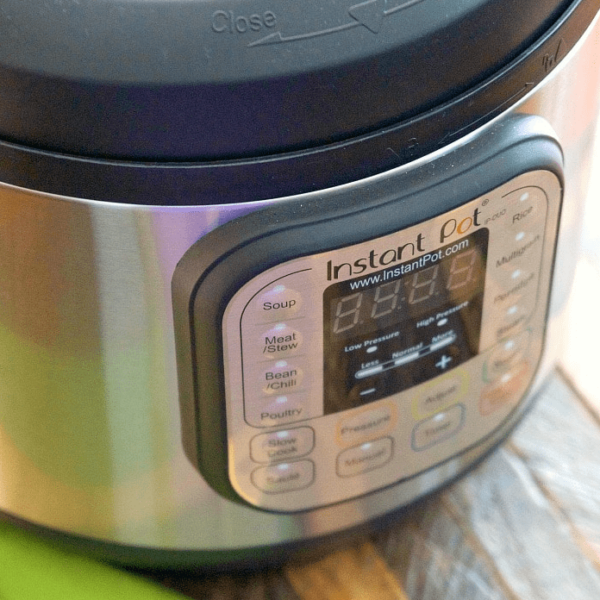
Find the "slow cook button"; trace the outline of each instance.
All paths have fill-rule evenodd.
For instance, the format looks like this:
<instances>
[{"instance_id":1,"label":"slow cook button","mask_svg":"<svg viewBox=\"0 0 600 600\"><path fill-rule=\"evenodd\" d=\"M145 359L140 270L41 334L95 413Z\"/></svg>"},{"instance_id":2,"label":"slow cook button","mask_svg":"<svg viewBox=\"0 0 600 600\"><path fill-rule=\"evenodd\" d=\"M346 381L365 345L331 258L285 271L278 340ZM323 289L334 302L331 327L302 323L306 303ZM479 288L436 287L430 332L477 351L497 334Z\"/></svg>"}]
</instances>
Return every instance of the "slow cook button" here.
<instances>
[{"instance_id":1,"label":"slow cook button","mask_svg":"<svg viewBox=\"0 0 600 600\"><path fill-rule=\"evenodd\" d=\"M301 427L297 428L285 430L257 435L251 440L250 447L250 454L253 461L261 463L267 463L298 458L311 452L314 446L315 440L315 435L313 429L309 427Z\"/></svg>"},{"instance_id":2,"label":"slow cook button","mask_svg":"<svg viewBox=\"0 0 600 600\"><path fill-rule=\"evenodd\" d=\"M461 428L464 422L465 410L463 404L458 404L443 412L441 412L426 420L416 425L412 434L412 444L413 450L418 451L424 450L441 442L455 435Z\"/></svg>"},{"instance_id":3,"label":"slow cook button","mask_svg":"<svg viewBox=\"0 0 600 600\"><path fill-rule=\"evenodd\" d=\"M278 323L269 330L262 333L258 340L258 349L264 359L278 359L297 354L302 345L303 339L302 333L283 323Z\"/></svg>"},{"instance_id":4,"label":"slow cook button","mask_svg":"<svg viewBox=\"0 0 600 600\"><path fill-rule=\"evenodd\" d=\"M302 296L299 291L289 288L282 284L278 284L264 291L255 301L254 311L260 321L265 322L271 322L283 320L296 316L300 310L302 305Z\"/></svg>"},{"instance_id":5,"label":"slow cook button","mask_svg":"<svg viewBox=\"0 0 600 600\"><path fill-rule=\"evenodd\" d=\"M262 372L260 381L261 389L264 394L280 394L291 393L297 391L301 388L304 375L303 370L295 364L284 360L280 360L275 363L269 368Z\"/></svg>"},{"instance_id":6,"label":"slow cook button","mask_svg":"<svg viewBox=\"0 0 600 600\"><path fill-rule=\"evenodd\" d=\"M315 470L313 461L308 460L304 460L288 463L281 463L276 465L261 467L254 470L251 475L251 479L254 486L265 493L276 494L289 492L305 488L311 485L314 479L314 474Z\"/></svg>"},{"instance_id":7,"label":"slow cook button","mask_svg":"<svg viewBox=\"0 0 600 600\"><path fill-rule=\"evenodd\" d=\"M337 474L341 477L352 477L381 467L390 461L393 455L393 440L388 437L370 442L367 442L344 451L337 457Z\"/></svg>"},{"instance_id":8,"label":"slow cook button","mask_svg":"<svg viewBox=\"0 0 600 600\"><path fill-rule=\"evenodd\" d=\"M382 436L389 432L395 427L396 421L396 410L394 405L386 403L370 408L361 410L361 411L341 420L338 424L337 431L337 443L341 446L350 446L374 439Z\"/></svg>"}]
</instances>

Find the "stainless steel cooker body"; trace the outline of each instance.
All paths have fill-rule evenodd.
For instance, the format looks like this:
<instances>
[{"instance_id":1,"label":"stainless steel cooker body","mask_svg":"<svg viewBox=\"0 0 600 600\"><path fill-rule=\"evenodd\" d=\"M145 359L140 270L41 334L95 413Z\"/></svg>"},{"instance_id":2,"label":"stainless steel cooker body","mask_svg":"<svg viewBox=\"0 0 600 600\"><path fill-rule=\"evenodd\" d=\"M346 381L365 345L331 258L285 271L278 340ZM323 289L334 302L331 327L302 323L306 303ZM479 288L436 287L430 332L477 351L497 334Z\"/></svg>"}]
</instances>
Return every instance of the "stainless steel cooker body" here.
<instances>
[{"instance_id":1,"label":"stainless steel cooker body","mask_svg":"<svg viewBox=\"0 0 600 600\"><path fill-rule=\"evenodd\" d=\"M437 150L376 174L323 189L281 197L193 206L161 205L159 188L152 205L76 197L5 183L0 187L0 508L5 516L108 558L144 566L182 566L219 564L272 556L382 518L458 476L500 442L529 407L559 355L600 104L600 25L597 18L565 54L560 37L543 59L547 74L492 117L448 138ZM290 375L296 358L285 347L272 350L275 363L253 363L252 355L271 352L266 346L304 340L305 353L321 356L326 343L331 353L350 353L350 342L327 342L320 328L325 319L332 331L343 333L355 326L357 288L334 289L330 315L318 304L325 288L345 278L354 282L408 263L397 254L370 266L368 244L379 243L378 257L388 248L400 249L398 239L417 256L433 256L464 240L487 258L488 281L493 267L538 247L541 253L523 265L536 276L537 305L519 330L529 341L527 368L503 377L501 357L497 372L459 398L451 395L472 375L467 366L479 360L492 370L489 356L502 356L496 302L515 292L510 286L495 292L475 288L451 309L436 307L438 324L471 305L481 325L476 334L482 349L460 359L465 369L437 366L439 374L420 378L376 399L324 410L321 404L285 404L287 412L253 407L249 382L260 379L265 398L285 402L303 389ZM406 213L399 235L382 225L379 234L350 233L351 243L316 241L311 224L316 214L370 221L364 203L374 211L408 190L395 212ZM275 319L242 320L248 306L275 281L288 276L280 264L301 272L311 260L328 269L328 281L317 285L315 295L272 297L270 306L283 307ZM452 332L423 346L421 341L387 361L362 362L352 377L365 382L374 371L395 370L429 352L451 361ZM225 292L200 278L217 259L229 253L235 258L221 268L241 272ZM448 289L462 286L476 256L462 253L463 263L445 259ZM371 288L372 319L397 308L391 286ZM538 211L529 244L510 246L514 220ZM309 219L298 226L307 246L286 251L289 230L280 215L292 222L307 206ZM438 270L422 264L410 296L415 303L429 299L427 289ZM298 298L318 316L306 330L293 322ZM322 360L304 366L304 380L323 388ZM191 332L188 325L197 310L224 319ZM495 402L502 406L491 426L470 422L471 411L496 413ZM274 231L280 238L265 265L258 245ZM542 191L541 200L521 211L517 191ZM280 458L269 453L291 432L295 448ZM437 181L420 202L410 204L424 179ZM197 358L206 342L221 353L216 360ZM287 478L274 475L294 463L304 465ZM386 336L366 332L360 344L380 342ZM393 421L400 433L385 425L372 438L363 431ZM223 10L214 27L226 28L232 15ZM283 322L283 333L259 333ZM203 391L210 373L216 390ZM260 25L269 28L270 17L264 13ZM506 147L496 148L496 140L506 139ZM392 335L409 327L402 321ZM199 376L196 362L206 360ZM413 323L427 321L419 312ZM326 397L339 393L329 386ZM215 427L214 439L204 430Z\"/></svg>"}]
</instances>

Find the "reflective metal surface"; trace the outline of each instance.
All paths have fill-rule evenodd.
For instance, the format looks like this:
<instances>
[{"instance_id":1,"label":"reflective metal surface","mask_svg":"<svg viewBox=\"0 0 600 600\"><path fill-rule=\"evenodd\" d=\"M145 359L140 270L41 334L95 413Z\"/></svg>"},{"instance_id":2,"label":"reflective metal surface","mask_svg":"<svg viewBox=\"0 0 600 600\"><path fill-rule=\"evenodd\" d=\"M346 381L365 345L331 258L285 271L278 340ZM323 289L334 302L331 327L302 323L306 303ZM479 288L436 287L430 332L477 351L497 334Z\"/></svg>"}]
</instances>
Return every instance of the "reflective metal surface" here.
<instances>
[{"instance_id":1,"label":"reflective metal surface","mask_svg":"<svg viewBox=\"0 0 600 600\"><path fill-rule=\"evenodd\" d=\"M176 263L196 240L225 222L282 199L251 204L187 208L126 206L53 196L4 185L0 189L0 489L0 511L45 527L126 545L194 550L241 549L306 539L335 532L379 516L454 477L500 440L526 409L527 403L486 443L409 481L355 500L295 515L273 514L223 499L204 482L182 451L170 285ZM599 111L600 74L596 66L600 50L600 28L596 22L592 32L541 86L531 92L511 113L537 114L549 121L564 150L566 187L545 352L533 392L539 388L561 346L561 323L576 256L583 199L586 194L596 117ZM473 137L478 132L439 151L444 154Z\"/></svg>"}]
</instances>

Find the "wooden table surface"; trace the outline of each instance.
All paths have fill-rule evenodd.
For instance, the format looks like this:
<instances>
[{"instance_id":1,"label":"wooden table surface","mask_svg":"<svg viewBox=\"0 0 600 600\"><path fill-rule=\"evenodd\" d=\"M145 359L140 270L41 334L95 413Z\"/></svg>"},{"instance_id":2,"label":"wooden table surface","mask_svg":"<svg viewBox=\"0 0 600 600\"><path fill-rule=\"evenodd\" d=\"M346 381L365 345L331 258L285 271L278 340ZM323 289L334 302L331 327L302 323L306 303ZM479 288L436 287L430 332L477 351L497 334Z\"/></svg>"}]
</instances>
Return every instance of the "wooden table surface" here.
<instances>
[{"instance_id":1,"label":"wooden table surface","mask_svg":"<svg viewBox=\"0 0 600 600\"><path fill-rule=\"evenodd\" d=\"M190 598L206 600L522 600L600 600L600 350L597 345L600 338L600 228L593 225L600 223L600 159L586 210L586 226L570 311L569 340L562 362L529 415L503 445L469 474L405 514L401 519L376 534L366 535L312 563L289 563L277 569L227 575L189 576L157 573L152 578Z\"/></svg>"}]
</instances>

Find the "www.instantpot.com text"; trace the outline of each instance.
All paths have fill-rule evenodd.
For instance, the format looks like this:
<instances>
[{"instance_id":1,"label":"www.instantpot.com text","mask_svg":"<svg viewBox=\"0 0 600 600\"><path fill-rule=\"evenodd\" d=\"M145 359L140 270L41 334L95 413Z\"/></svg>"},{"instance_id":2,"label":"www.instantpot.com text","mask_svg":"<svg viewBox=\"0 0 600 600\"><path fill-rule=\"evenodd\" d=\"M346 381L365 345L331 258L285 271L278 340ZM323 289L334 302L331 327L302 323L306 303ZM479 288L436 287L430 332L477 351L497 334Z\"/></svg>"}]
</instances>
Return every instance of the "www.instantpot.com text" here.
<instances>
[{"instance_id":1,"label":"www.instantpot.com text","mask_svg":"<svg viewBox=\"0 0 600 600\"><path fill-rule=\"evenodd\" d=\"M427 243L426 236L420 232L410 241L379 253L372 248L368 253L353 261L334 264L331 260L327 262L327 281L351 278L366 272L370 269L378 269L414 257L423 252L427 252ZM372 276L381 278L377 280L372 280L371 284L395 278L440 259L448 251L450 255L465 248L459 248L453 251L453 245L442 249L436 249L420 257L414 261L402 264L397 267ZM479 208L475 208L471 215L464 217L460 221L454 218L448 219L441 225L435 245L447 243L451 237L464 235L474 228L481 226Z\"/></svg>"},{"instance_id":2,"label":"www.instantpot.com text","mask_svg":"<svg viewBox=\"0 0 600 600\"><path fill-rule=\"evenodd\" d=\"M381 272L349 283L351 291L372 286L376 284L395 279L406 274L422 268L430 264L434 264L440 261L443 257L452 255L469 247L469 239L465 239L442 250L442 249L435 252L426 254L411 262L400 265L392 269L387 269Z\"/></svg>"}]
</instances>

